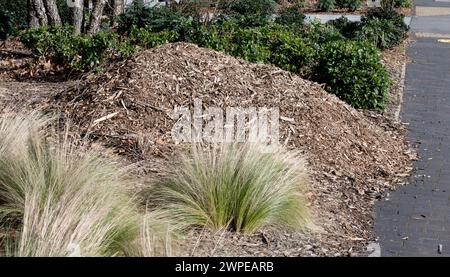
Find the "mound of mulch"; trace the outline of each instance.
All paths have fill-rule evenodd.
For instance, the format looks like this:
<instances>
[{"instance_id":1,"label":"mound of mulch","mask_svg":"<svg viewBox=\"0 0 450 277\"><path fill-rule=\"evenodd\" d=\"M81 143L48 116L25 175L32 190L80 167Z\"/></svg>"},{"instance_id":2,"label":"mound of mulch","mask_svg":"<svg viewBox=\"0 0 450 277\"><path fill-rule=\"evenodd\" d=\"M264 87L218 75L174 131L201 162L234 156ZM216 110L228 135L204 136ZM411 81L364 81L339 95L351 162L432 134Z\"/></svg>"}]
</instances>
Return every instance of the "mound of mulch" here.
<instances>
[{"instance_id":1,"label":"mound of mulch","mask_svg":"<svg viewBox=\"0 0 450 277\"><path fill-rule=\"evenodd\" d=\"M170 133L175 122L169 116L175 106L192 107L194 98L201 98L204 106L233 107L279 107L281 117L281 142L287 141L287 147L303 150L311 170L310 199L314 221L320 230L310 234L300 234L284 231L263 230L257 234L245 237L230 233L212 234L200 236L194 232L191 238L200 238L186 243L193 243L195 255L211 254L208 249L215 249L214 255L331 255L351 255L362 252L366 244L374 239L372 232L373 202L387 189L391 189L408 175L411 169L410 161L414 156L404 138L402 127L375 114L370 118L335 97L325 92L321 86L273 66L249 63L212 50L200 48L191 44L175 43L143 51L126 61L118 64L102 74L89 76L78 84L60 93L49 105L52 111L60 111L79 128L80 134L89 134L90 138L110 147L134 160L143 160L149 163L159 159L169 161L173 158L175 148Z\"/></svg>"}]
</instances>

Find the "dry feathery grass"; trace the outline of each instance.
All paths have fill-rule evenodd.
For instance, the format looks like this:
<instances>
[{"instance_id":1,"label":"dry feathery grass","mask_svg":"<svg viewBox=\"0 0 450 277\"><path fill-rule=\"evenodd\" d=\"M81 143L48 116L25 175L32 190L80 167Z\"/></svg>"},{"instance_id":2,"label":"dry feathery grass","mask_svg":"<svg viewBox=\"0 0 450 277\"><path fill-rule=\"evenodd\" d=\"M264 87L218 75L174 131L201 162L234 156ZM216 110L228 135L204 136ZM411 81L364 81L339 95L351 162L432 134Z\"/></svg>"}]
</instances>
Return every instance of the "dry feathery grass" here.
<instances>
[{"instance_id":1,"label":"dry feathery grass","mask_svg":"<svg viewBox=\"0 0 450 277\"><path fill-rule=\"evenodd\" d=\"M135 182L115 161L102 157L98 153L78 147L67 141L50 144L40 130L48 122L35 114L27 116L18 116L0 119L0 222L4 228L11 228L19 230L18 235L9 237L9 255L18 256L130 256L163 255L169 253L168 240L164 237L170 237L163 217L152 214L143 215L139 213L134 199L126 189Z\"/></svg>"},{"instance_id":2,"label":"dry feathery grass","mask_svg":"<svg viewBox=\"0 0 450 277\"><path fill-rule=\"evenodd\" d=\"M306 170L304 162L297 153L288 151L280 147L270 147L259 144L244 143L244 144L233 143L216 146L205 146L196 143L188 155L183 154L181 158L181 164L174 166L165 180L157 184L151 189L150 198L152 202L161 204L159 208L167 211L174 218L190 227L205 227L216 230L228 227L236 231L244 233L250 233L264 226L278 224L298 228L304 227L307 221L307 205L304 195L307 178Z\"/></svg>"}]
</instances>

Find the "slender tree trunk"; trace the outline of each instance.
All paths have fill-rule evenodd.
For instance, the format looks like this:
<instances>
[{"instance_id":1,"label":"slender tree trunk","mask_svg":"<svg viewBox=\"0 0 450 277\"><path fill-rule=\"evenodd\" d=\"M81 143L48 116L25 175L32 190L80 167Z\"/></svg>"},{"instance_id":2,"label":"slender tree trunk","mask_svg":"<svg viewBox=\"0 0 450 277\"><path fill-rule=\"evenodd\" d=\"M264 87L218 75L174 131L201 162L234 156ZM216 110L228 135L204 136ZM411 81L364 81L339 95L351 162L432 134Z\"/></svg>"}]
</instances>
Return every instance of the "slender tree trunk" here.
<instances>
[{"instance_id":1,"label":"slender tree trunk","mask_svg":"<svg viewBox=\"0 0 450 277\"><path fill-rule=\"evenodd\" d=\"M29 28L39 27L39 20L37 16L33 5L32 0L27 0L27 5L28 17L27 19Z\"/></svg>"},{"instance_id":2,"label":"slender tree trunk","mask_svg":"<svg viewBox=\"0 0 450 277\"><path fill-rule=\"evenodd\" d=\"M74 0L74 5L71 5L70 10L70 22L72 25L74 29L74 33L78 34L82 32L84 14L84 10L83 9L84 5L83 0Z\"/></svg>"},{"instance_id":3,"label":"slender tree trunk","mask_svg":"<svg viewBox=\"0 0 450 277\"><path fill-rule=\"evenodd\" d=\"M111 26L116 27L117 25L117 17L124 12L124 0L111 0L112 7L113 11L112 15Z\"/></svg>"},{"instance_id":4,"label":"slender tree trunk","mask_svg":"<svg viewBox=\"0 0 450 277\"><path fill-rule=\"evenodd\" d=\"M61 24L61 20L55 0L44 0L44 4L49 23L53 25L59 25Z\"/></svg>"},{"instance_id":5,"label":"slender tree trunk","mask_svg":"<svg viewBox=\"0 0 450 277\"><path fill-rule=\"evenodd\" d=\"M30 9L29 14L33 13L33 17L34 15L38 20L40 26L43 26L48 25L48 21L46 13L46 10L44 5L43 0L30 0L32 9Z\"/></svg>"},{"instance_id":6,"label":"slender tree trunk","mask_svg":"<svg viewBox=\"0 0 450 277\"><path fill-rule=\"evenodd\" d=\"M93 7L90 21L89 26L87 32L90 36L91 35L97 32L100 26L101 22L101 18L103 14L103 11L107 2L107 0L94 0L93 3Z\"/></svg>"}]
</instances>

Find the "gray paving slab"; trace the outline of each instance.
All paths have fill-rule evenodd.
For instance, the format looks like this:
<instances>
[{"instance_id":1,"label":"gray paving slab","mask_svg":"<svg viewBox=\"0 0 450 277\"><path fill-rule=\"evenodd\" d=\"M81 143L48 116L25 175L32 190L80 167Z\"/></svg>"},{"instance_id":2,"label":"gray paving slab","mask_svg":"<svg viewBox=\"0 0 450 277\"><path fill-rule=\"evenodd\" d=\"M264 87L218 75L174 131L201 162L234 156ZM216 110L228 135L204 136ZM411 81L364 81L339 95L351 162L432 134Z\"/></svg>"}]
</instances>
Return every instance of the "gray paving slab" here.
<instances>
[{"instance_id":1,"label":"gray paving slab","mask_svg":"<svg viewBox=\"0 0 450 277\"><path fill-rule=\"evenodd\" d=\"M434 7L450 7L450 0L442 0L438 1L434 0L415 0L414 2L416 6Z\"/></svg>"},{"instance_id":2,"label":"gray paving slab","mask_svg":"<svg viewBox=\"0 0 450 277\"><path fill-rule=\"evenodd\" d=\"M401 116L402 120L409 123L409 139L414 142L421 159L414 164L415 170L410 180L410 184L400 188L389 195L388 200L377 202L375 212L375 231L378 237L382 256L450 256L450 44L442 44L431 38L419 38L406 51L413 61L407 66L404 99ZM438 253L438 246L442 245L442 252ZM421 26L420 22L414 29Z\"/></svg>"},{"instance_id":3,"label":"gray paving slab","mask_svg":"<svg viewBox=\"0 0 450 277\"><path fill-rule=\"evenodd\" d=\"M329 14L305 14L306 17L305 20L311 22L317 19L320 20L321 23L325 23L331 20L334 20L339 18L343 16L350 20L351 21L355 22L359 22L361 19L361 15L349 15ZM405 17L404 22L409 26L411 22L411 17Z\"/></svg>"},{"instance_id":4,"label":"gray paving slab","mask_svg":"<svg viewBox=\"0 0 450 277\"><path fill-rule=\"evenodd\" d=\"M415 32L437 33L444 34L450 34L450 16L422 16L418 17L414 17L414 18L411 23L411 29Z\"/></svg>"}]
</instances>

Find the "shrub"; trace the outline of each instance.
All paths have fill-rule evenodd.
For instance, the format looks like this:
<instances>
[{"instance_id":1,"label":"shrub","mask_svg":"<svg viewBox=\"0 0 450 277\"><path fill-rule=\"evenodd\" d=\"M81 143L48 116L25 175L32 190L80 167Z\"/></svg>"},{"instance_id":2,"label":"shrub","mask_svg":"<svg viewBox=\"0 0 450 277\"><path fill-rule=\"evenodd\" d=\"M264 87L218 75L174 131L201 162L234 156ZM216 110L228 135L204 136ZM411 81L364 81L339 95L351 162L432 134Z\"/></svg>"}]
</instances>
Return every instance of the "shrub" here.
<instances>
[{"instance_id":1,"label":"shrub","mask_svg":"<svg viewBox=\"0 0 450 277\"><path fill-rule=\"evenodd\" d=\"M308 45L299 36L295 36L291 33L286 31L284 32L273 32L269 40L271 55L270 54L269 62L283 69L297 73L302 73L302 75L309 74L311 70L315 52L313 48Z\"/></svg>"},{"instance_id":2,"label":"shrub","mask_svg":"<svg viewBox=\"0 0 450 277\"><path fill-rule=\"evenodd\" d=\"M234 36L233 43L233 48L230 54L240 57L248 61L253 62L268 63L271 53L270 48L267 42L268 35L268 30L262 27L260 28L252 28L244 29L240 31Z\"/></svg>"},{"instance_id":3,"label":"shrub","mask_svg":"<svg viewBox=\"0 0 450 277\"><path fill-rule=\"evenodd\" d=\"M409 27L405 24L403 15L399 14L395 11L387 11L377 8L370 9L366 15L361 18L361 29L358 35L358 39L366 39L370 41L379 48L390 48L398 44L406 37Z\"/></svg>"},{"instance_id":4,"label":"shrub","mask_svg":"<svg viewBox=\"0 0 450 277\"><path fill-rule=\"evenodd\" d=\"M385 19L390 21L396 26L402 30L407 31L409 30L409 27L405 24L403 15L398 13L394 10L384 10L380 8L372 8L368 10L368 12L363 16L362 20L367 19L371 19L376 18L381 19Z\"/></svg>"},{"instance_id":5,"label":"shrub","mask_svg":"<svg viewBox=\"0 0 450 277\"><path fill-rule=\"evenodd\" d=\"M406 31L396 25L393 21L385 19L373 18L363 18L361 26L361 30L358 31L357 35L358 39L370 41L372 43L377 47L381 49L391 48L399 44L406 36Z\"/></svg>"},{"instance_id":6,"label":"shrub","mask_svg":"<svg viewBox=\"0 0 450 277\"><path fill-rule=\"evenodd\" d=\"M329 24L336 28L345 38L351 38L349 39L355 38L357 34L360 29L360 23L358 22L353 22L351 21L347 18L343 16L339 18L334 20L329 21L327 24Z\"/></svg>"},{"instance_id":7,"label":"shrub","mask_svg":"<svg viewBox=\"0 0 450 277\"><path fill-rule=\"evenodd\" d=\"M273 14L275 14L276 8L276 2L272 0L223 0L219 2L219 6L222 10L224 14L230 15L236 18L236 20L240 22L240 27L253 27L262 26L270 22Z\"/></svg>"},{"instance_id":8,"label":"shrub","mask_svg":"<svg viewBox=\"0 0 450 277\"><path fill-rule=\"evenodd\" d=\"M9 23L10 23L12 28L18 30L27 26L27 0L17 0L13 1L9 0L0 0L0 14L4 14L8 16ZM6 23L2 20L0 24ZM1 29L1 24L0 27Z\"/></svg>"},{"instance_id":9,"label":"shrub","mask_svg":"<svg viewBox=\"0 0 450 277\"><path fill-rule=\"evenodd\" d=\"M178 34L174 31L165 30L158 32L153 32L149 27L140 28L133 26L128 37L130 45L137 45L148 48L152 48L162 44L178 41Z\"/></svg>"},{"instance_id":10,"label":"shrub","mask_svg":"<svg viewBox=\"0 0 450 277\"><path fill-rule=\"evenodd\" d=\"M310 45L316 49L318 49L321 44L331 41L340 40L344 38L341 34L338 29L337 29L332 25L319 23L321 21L315 20L306 27L301 34L301 35L308 43Z\"/></svg>"},{"instance_id":11,"label":"shrub","mask_svg":"<svg viewBox=\"0 0 450 277\"><path fill-rule=\"evenodd\" d=\"M317 8L322 11L330 11L334 9L336 4L336 0L319 0L317 3Z\"/></svg>"},{"instance_id":12,"label":"shrub","mask_svg":"<svg viewBox=\"0 0 450 277\"><path fill-rule=\"evenodd\" d=\"M412 1L410 0L395 0L394 5L395 7L400 8L411 8L412 6Z\"/></svg>"},{"instance_id":13,"label":"shrub","mask_svg":"<svg viewBox=\"0 0 450 277\"><path fill-rule=\"evenodd\" d=\"M319 74L319 81L325 83L327 91L336 95L343 100L356 108L376 110L382 110L385 104L389 87L389 80L388 75L383 65L381 64L379 51L368 42L358 41L345 41L334 41L323 45L320 50L318 70Z\"/></svg>"},{"instance_id":14,"label":"shrub","mask_svg":"<svg viewBox=\"0 0 450 277\"><path fill-rule=\"evenodd\" d=\"M201 47L210 48L219 51L227 53L232 53L234 46L233 42L234 28L230 26L230 30L226 28L226 22L225 25L211 25L210 27L202 26L197 26L195 30L195 34L188 41L196 44Z\"/></svg>"},{"instance_id":15,"label":"shrub","mask_svg":"<svg viewBox=\"0 0 450 277\"><path fill-rule=\"evenodd\" d=\"M0 11L0 40L5 40L11 35L15 32L15 30L13 26L13 23L11 15L8 12Z\"/></svg>"},{"instance_id":16,"label":"shrub","mask_svg":"<svg viewBox=\"0 0 450 277\"><path fill-rule=\"evenodd\" d=\"M307 216L307 210L304 194L306 182L306 171L303 160L296 154L283 149L267 152L268 148L259 145L245 144L232 144L202 148L198 145L194 146L190 154L182 156L180 165L174 167L164 181L154 186L150 193L150 200L161 202L161 207L174 217L192 227L205 227L216 230L228 227L238 232L251 233L258 229L268 225L281 224L297 228L304 226Z\"/></svg>"},{"instance_id":17,"label":"shrub","mask_svg":"<svg viewBox=\"0 0 450 277\"><path fill-rule=\"evenodd\" d=\"M347 9L351 11L354 11L361 7L362 3L362 0L336 0L336 5L340 8Z\"/></svg>"},{"instance_id":18,"label":"shrub","mask_svg":"<svg viewBox=\"0 0 450 277\"><path fill-rule=\"evenodd\" d=\"M219 2L219 7L223 9L227 13L237 13L246 16L251 16L256 15L269 17L275 14L276 2L272 0L223 0Z\"/></svg>"},{"instance_id":19,"label":"shrub","mask_svg":"<svg viewBox=\"0 0 450 277\"><path fill-rule=\"evenodd\" d=\"M303 26L305 18L305 16L303 13L299 12L298 8L292 7L291 7L281 10L278 16L275 21L275 23L283 25L292 26Z\"/></svg>"},{"instance_id":20,"label":"shrub","mask_svg":"<svg viewBox=\"0 0 450 277\"><path fill-rule=\"evenodd\" d=\"M118 37L115 33L102 31L98 32L91 37L85 34L73 35L73 29L69 26L54 26L50 27L42 27L29 29L22 33L20 37L25 46L30 49L37 58L44 57L52 60L56 63L61 64L72 69L80 71L94 69L101 65L109 55L112 50L118 48Z\"/></svg>"},{"instance_id":21,"label":"shrub","mask_svg":"<svg viewBox=\"0 0 450 277\"><path fill-rule=\"evenodd\" d=\"M153 213L144 216L139 213L127 189L136 182L110 158L104 158L94 151L84 150L68 141L50 143L48 138L44 137L40 129L48 123L34 114L26 117L22 116L9 117L0 119L0 222L4 228L8 227L19 232L19 236L12 236L8 238L13 244L11 256L103 256L132 255L150 253L141 249L149 247L143 244L143 239L151 239L157 235L156 226L164 228L160 221L161 217L155 217ZM147 218L156 218L155 227L146 230L148 235L144 237L139 231Z\"/></svg>"},{"instance_id":22,"label":"shrub","mask_svg":"<svg viewBox=\"0 0 450 277\"><path fill-rule=\"evenodd\" d=\"M154 32L158 32L166 30L174 30L181 24L183 20L187 20L181 13L174 11L167 7L149 7L145 5L140 1L134 1L132 5L128 8L126 10L123 14L119 16L118 21L118 29L119 33L129 33L134 25L139 28L146 27L150 27Z\"/></svg>"},{"instance_id":23,"label":"shrub","mask_svg":"<svg viewBox=\"0 0 450 277\"><path fill-rule=\"evenodd\" d=\"M307 45L301 37L297 35L288 28L281 25L274 24L265 27L251 28L242 30L235 34L232 41L233 45L232 55L238 56L252 62L257 62L270 63L284 69L299 73L308 73L314 57L314 49Z\"/></svg>"}]
</instances>

